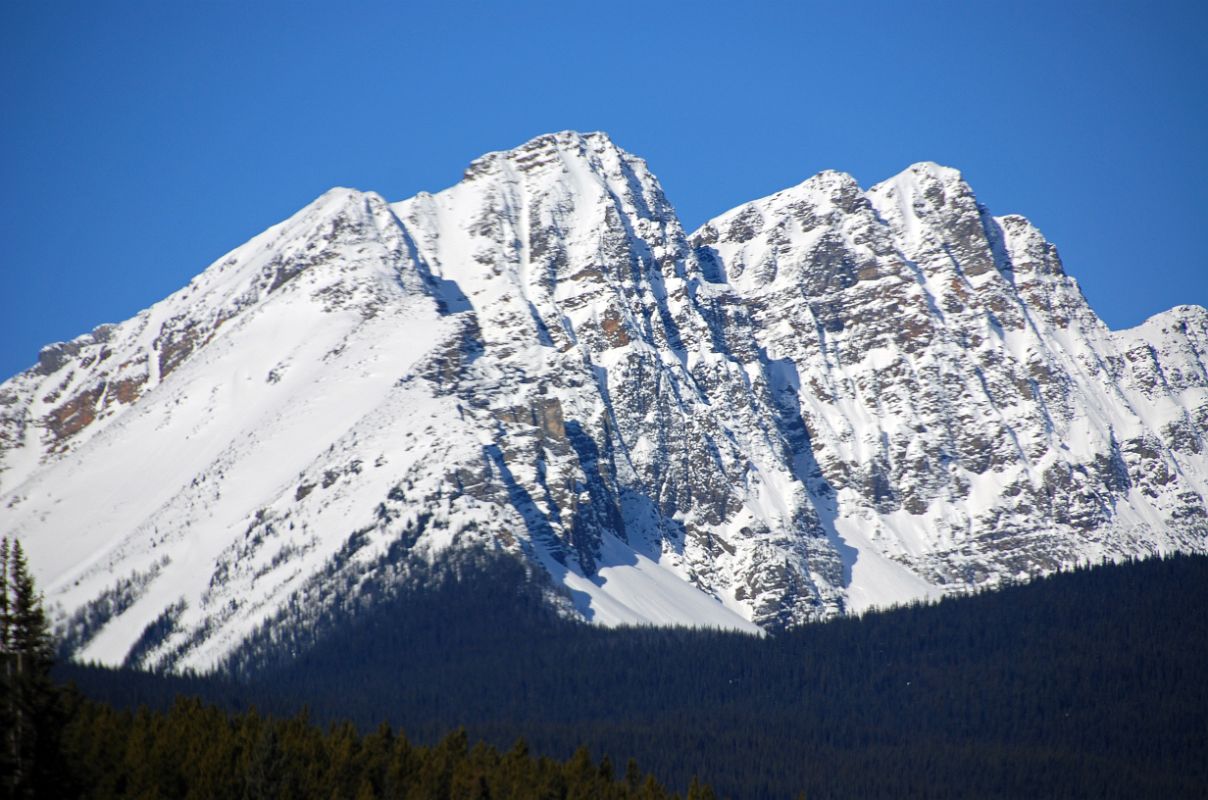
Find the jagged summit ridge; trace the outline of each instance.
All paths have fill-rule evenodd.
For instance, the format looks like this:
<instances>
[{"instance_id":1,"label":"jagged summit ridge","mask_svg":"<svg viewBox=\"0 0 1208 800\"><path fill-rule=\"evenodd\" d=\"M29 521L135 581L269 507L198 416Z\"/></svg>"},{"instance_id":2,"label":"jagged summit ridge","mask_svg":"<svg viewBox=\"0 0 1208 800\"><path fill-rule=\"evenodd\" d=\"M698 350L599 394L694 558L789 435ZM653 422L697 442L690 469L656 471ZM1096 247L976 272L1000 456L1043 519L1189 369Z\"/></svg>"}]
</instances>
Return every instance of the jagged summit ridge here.
<instances>
[{"instance_id":1,"label":"jagged summit ridge","mask_svg":"<svg viewBox=\"0 0 1208 800\"><path fill-rule=\"evenodd\" d=\"M1205 548L1208 311L1182 306L1129 331L1112 332L1097 319L1051 245L1024 217L991 215L957 171L924 161L865 191L850 175L830 171L721 215L688 236L648 166L598 133L557 132L475 160L457 186L391 204L377 194L337 188L210 266L185 288L130 320L42 350L38 365L0 385L0 522L26 541L75 656L173 669L217 664L259 625L303 623L328 609L361 607L412 577L415 565L481 546L510 553L530 565L565 612L602 624L655 622L775 629L877 605L979 587L1102 558Z\"/></svg>"}]
</instances>

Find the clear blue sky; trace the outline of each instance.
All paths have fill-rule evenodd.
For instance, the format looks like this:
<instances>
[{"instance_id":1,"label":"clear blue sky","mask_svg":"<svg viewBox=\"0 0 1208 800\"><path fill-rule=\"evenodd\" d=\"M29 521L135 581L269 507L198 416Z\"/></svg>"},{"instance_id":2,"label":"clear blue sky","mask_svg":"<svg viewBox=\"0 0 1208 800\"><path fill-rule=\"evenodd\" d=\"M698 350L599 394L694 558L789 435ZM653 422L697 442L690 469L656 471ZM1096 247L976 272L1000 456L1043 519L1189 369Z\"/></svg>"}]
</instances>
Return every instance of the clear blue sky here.
<instances>
[{"instance_id":1,"label":"clear blue sky","mask_svg":"<svg viewBox=\"0 0 1208 800\"><path fill-rule=\"evenodd\" d=\"M986 2L582 3L334 2L72 2L10 0L0 5L0 181L0 379L34 363L38 347L132 315L181 286L215 259L336 184L377 191L392 200L453 184L471 158L559 129L607 130L618 144L648 160L689 230L715 214L830 168L852 172L866 187L922 159L958 167L993 213L1025 213L1054 241L1095 307L1112 327L1126 327L1179 302L1208 304L1208 13L1204 2Z\"/></svg>"}]
</instances>

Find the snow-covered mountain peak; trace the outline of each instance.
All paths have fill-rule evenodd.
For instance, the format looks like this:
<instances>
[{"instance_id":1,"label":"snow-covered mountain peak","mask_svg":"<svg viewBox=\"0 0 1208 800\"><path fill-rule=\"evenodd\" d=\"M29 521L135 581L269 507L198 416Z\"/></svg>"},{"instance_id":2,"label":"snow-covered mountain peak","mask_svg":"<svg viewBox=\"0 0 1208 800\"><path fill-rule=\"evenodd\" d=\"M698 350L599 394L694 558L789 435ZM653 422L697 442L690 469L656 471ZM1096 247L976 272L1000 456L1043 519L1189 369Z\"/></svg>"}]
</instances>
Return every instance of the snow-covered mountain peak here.
<instances>
[{"instance_id":1,"label":"snow-covered mountain peak","mask_svg":"<svg viewBox=\"0 0 1208 800\"><path fill-rule=\"evenodd\" d=\"M759 199L748 202L718 216L709 223L716 229L718 225L735 224L740 227L734 232L739 237L757 232L752 226L757 224L761 229L765 220L772 218L773 225L779 222L779 217L808 209L812 211L835 208L843 212L851 211L862 200L863 191L854 177L847 173L834 170L824 170L795 185ZM811 226L807 220L802 220L802 227L807 229ZM699 230L692 236L710 235Z\"/></svg>"},{"instance_id":2,"label":"snow-covered mountain peak","mask_svg":"<svg viewBox=\"0 0 1208 800\"><path fill-rule=\"evenodd\" d=\"M1208 414L1194 312L1161 317L1134 332L1109 333L1064 271L1055 247L1023 216L991 217L956 170L922 162L862 193L846 213L837 213L826 195L808 192L815 180L722 214L692 236L701 258L733 285L754 312L759 343L770 355L791 357L801 381L801 415L822 475L840 501L836 531L859 550L847 596L854 607L882 601L881 591L897 579L867 557L871 548L941 584L966 580L993 560L1009 573L1012 564L1061 566L1077 552L1136 547L1151 534L1162 548L1203 546L1204 470L1182 466L1198 457ZM1152 485L1155 474L1183 476L1184 484ZM1000 550L1005 530L1031 531ZM1107 542L1088 531L1118 530ZM1143 500L1131 487L1149 483Z\"/></svg>"},{"instance_id":3,"label":"snow-covered mountain peak","mask_svg":"<svg viewBox=\"0 0 1208 800\"><path fill-rule=\"evenodd\" d=\"M777 194L802 194L837 199L841 201L855 194L862 194L862 190L855 178L848 173L835 170L824 170L809 178L796 186Z\"/></svg>"},{"instance_id":4,"label":"snow-covered mountain peak","mask_svg":"<svg viewBox=\"0 0 1208 800\"><path fill-rule=\"evenodd\" d=\"M911 210L919 216L940 210L946 207L971 202L976 203L972 189L965 181L960 171L927 160L913 164L897 174L871 187L868 194L875 197L892 198L902 211Z\"/></svg>"},{"instance_id":5,"label":"snow-covered mountain peak","mask_svg":"<svg viewBox=\"0 0 1208 800\"><path fill-rule=\"evenodd\" d=\"M1065 276L1064 268L1057 249L1030 220L1020 215L1012 214L992 218L1000 231L1002 246L1005 252L1001 262L1003 269L1014 274L1016 282L1020 281L1025 273L1033 273L1037 275Z\"/></svg>"},{"instance_id":6,"label":"snow-covered mountain peak","mask_svg":"<svg viewBox=\"0 0 1208 800\"><path fill-rule=\"evenodd\" d=\"M562 609L597 623L681 623L775 629L864 608L990 585L1088 560L1204 547L1208 529L1208 310L1180 306L1128 331L1110 332L1089 307L1052 246L1023 216L991 217L956 170L922 162L867 190L835 170L723 213L687 237L653 173L604 135L560 132L476 160L458 185L391 204L375 193L336 188L207 268L186 287L131 319L43 349L36 367L0 385L0 524L25 541L73 651L81 657L175 668L209 666L231 652L259 625L302 624L337 607L358 608L414 576L413 566L471 546L505 551L533 565Z\"/></svg>"},{"instance_id":7,"label":"snow-covered mountain peak","mask_svg":"<svg viewBox=\"0 0 1208 800\"><path fill-rule=\"evenodd\" d=\"M708 222L690 237L705 267L723 274L740 291L760 292L773 287L784 287L800 296L818 297L830 288L882 277L873 264L876 258L893 248L886 226L879 220L867 196L851 175L836 171L824 171L795 186L738 207Z\"/></svg>"},{"instance_id":8,"label":"snow-covered mountain peak","mask_svg":"<svg viewBox=\"0 0 1208 800\"><path fill-rule=\"evenodd\" d=\"M472 306L488 339L497 334L516 342L515 325L526 327L525 340L567 352L585 335L624 344L640 336L638 328L654 326L651 334L665 342L676 341L677 332L665 330L659 314L653 323L632 303L663 302L669 292L686 291L685 281L699 272L676 216L657 181L642 161L624 152L603 135L565 132L539 137L519 147L480 158L465 180L434 195L423 195L395 204L393 209L416 240L422 259Z\"/></svg>"},{"instance_id":9,"label":"snow-covered mountain peak","mask_svg":"<svg viewBox=\"0 0 1208 800\"><path fill-rule=\"evenodd\" d=\"M1127 358L1140 386L1152 394L1164 390L1194 391L1208 382L1208 309L1197 305L1180 305L1151 317L1136 327L1113 333L1114 338L1125 348ZM1190 406L1190 413L1197 419L1208 420L1208 395Z\"/></svg>"},{"instance_id":10,"label":"snow-covered mountain peak","mask_svg":"<svg viewBox=\"0 0 1208 800\"><path fill-rule=\"evenodd\" d=\"M466 183L485 181L523 182L530 187L549 191L559 186L573 194L596 190L613 193L620 199L630 202L639 216L649 216L653 206L661 207L665 204L660 187L642 159L633 156L620 148L603 132L583 133L572 131L539 136L513 149L487 154L473 161L465 174Z\"/></svg>"},{"instance_id":11,"label":"snow-covered mountain peak","mask_svg":"<svg viewBox=\"0 0 1208 800\"><path fill-rule=\"evenodd\" d=\"M940 215L935 222L939 226L957 216L977 213L979 207L971 187L966 183L958 170L942 166L932 162L918 162L894 176L871 187L867 193L878 208L884 211L888 220L920 221L931 215Z\"/></svg>"},{"instance_id":12,"label":"snow-covered mountain peak","mask_svg":"<svg viewBox=\"0 0 1208 800\"><path fill-rule=\"evenodd\" d=\"M80 447L130 409L139 398L166 383L202 351L263 322L266 317L297 317L300 308L322 315L339 314L357 320L368 319L405 298L407 304L436 308L425 266L414 257L414 246L384 199L375 193L341 188L328 191L294 215L232 251L198 274L187 286L121 324L103 326L75 340L42 348L37 366L7 382L37 398L0 428L0 489L7 490L21 483L40 463L29 455L45 449L42 459L55 459ZM11 448L27 454L7 456Z\"/></svg>"},{"instance_id":13,"label":"snow-covered mountain peak","mask_svg":"<svg viewBox=\"0 0 1208 800\"><path fill-rule=\"evenodd\" d=\"M621 158L628 155L612 142L611 138L604 132L581 132L570 130L539 135L514 148L487 153L473 160L466 171L465 178L474 178L504 162L511 162L520 168L532 171L548 165L559 159L574 157L585 159L609 153Z\"/></svg>"},{"instance_id":14,"label":"snow-covered mountain peak","mask_svg":"<svg viewBox=\"0 0 1208 800\"><path fill-rule=\"evenodd\" d=\"M964 179L960 170L928 160L924 160L912 164L896 176L889 180L898 180L903 178L907 175L913 176L915 180L922 183L933 182L950 185L964 183Z\"/></svg>"},{"instance_id":15,"label":"snow-covered mountain peak","mask_svg":"<svg viewBox=\"0 0 1208 800\"><path fill-rule=\"evenodd\" d=\"M1190 328L1202 328L1208 325L1208 309L1203 306L1192 304L1182 304L1154 315L1140 325L1147 327L1151 326L1165 328L1179 326L1186 326Z\"/></svg>"}]
</instances>

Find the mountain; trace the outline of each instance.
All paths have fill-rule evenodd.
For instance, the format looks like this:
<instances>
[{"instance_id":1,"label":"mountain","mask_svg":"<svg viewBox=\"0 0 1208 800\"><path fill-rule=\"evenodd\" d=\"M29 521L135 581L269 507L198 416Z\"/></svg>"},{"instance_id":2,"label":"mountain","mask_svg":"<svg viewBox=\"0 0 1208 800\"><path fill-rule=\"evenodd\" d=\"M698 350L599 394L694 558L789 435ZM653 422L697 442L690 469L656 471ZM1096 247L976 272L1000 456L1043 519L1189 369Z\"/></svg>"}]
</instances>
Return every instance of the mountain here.
<instances>
[{"instance_id":1,"label":"mountain","mask_svg":"<svg viewBox=\"0 0 1208 800\"><path fill-rule=\"evenodd\" d=\"M338 188L221 259L181 290L130 320L42 349L36 366L0 385L0 526L24 540L73 656L167 669L213 667L255 634L380 602L452 554L484 548L516 555L563 614L601 624L652 623L777 630L876 606L1007 583L1095 560L1207 549L1208 310L1181 306L1129 331L1111 332L1093 313L1049 242L1021 216L991 217L955 170L924 163L866 191L834 171L722 215L689 236L647 166L602 135L563 132L475 160L455 187L392 204L375 194Z\"/></svg>"},{"instance_id":2,"label":"mountain","mask_svg":"<svg viewBox=\"0 0 1208 800\"><path fill-rule=\"evenodd\" d=\"M790 372L791 404L806 429L802 446L818 463L838 535L860 553L848 602L857 605L897 600L891 571L863 555L873 552L937 587L980 585L1060 569L1083 561L1177 550L1202 550L1206 544L1204 433L1208 424L1208 313L1201 307L1180 306L1130 331L1112 332L1099 320L1062 264L1055 248L1022 216L991 217L955 169L920 163L864 193L849 176L827 172L776 195L740 207L706 224L692 239L702 259L737 291L754 318L757 341Z\"/></svg>"}]
</instances>

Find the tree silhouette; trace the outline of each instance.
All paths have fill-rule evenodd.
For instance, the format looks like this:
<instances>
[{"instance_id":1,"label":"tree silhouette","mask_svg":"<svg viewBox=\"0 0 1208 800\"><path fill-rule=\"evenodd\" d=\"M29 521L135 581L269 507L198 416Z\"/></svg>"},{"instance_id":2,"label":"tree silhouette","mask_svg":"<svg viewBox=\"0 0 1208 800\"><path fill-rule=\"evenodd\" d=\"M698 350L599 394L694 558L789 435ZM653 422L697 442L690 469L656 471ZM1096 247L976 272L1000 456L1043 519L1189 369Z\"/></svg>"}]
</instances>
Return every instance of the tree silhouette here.
<instances>
[{"instance_id":1,"label":"tree silhouette","mask_svg":"<svg viewBox=\"0 0 1208 800\"><path fill-rule=\"evenodd\" d=\"M57 787L54 767L60 724L57 693L50 678L54 650L53 641L38 592L19 541L5 538L0 541L0 705L0 730L4 731L3 753L0 772L6 775L5 790L9 797L49 796Z\"/></svg>"}]
</instances>

